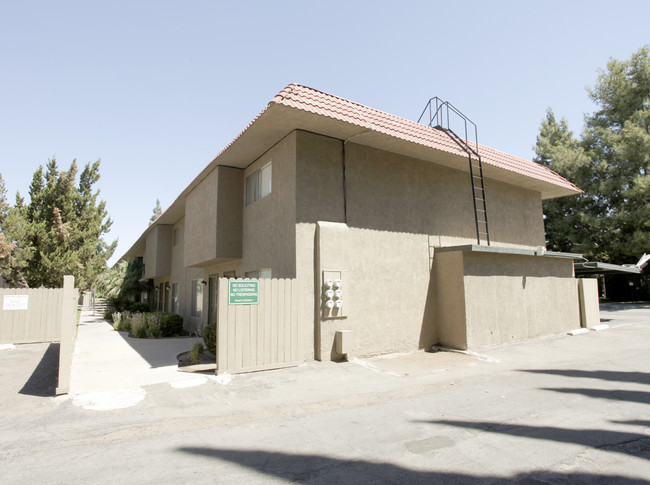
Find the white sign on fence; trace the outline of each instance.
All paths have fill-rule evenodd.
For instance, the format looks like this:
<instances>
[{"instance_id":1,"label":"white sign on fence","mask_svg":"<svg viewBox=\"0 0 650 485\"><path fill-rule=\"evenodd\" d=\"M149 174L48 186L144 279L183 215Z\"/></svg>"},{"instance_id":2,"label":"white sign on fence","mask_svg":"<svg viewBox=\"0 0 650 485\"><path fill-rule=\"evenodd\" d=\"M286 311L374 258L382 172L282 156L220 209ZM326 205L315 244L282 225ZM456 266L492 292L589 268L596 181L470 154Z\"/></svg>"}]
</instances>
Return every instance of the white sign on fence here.
<instances>
[{"instance_id":1,"label":"white sign on fence","mask_svg":"<svg viewBox=\"0 0 650 485\"><path fill-rule=\"evenodd\" d=\"M3 310L28 310L28 295L4 295Z\"/></svg>"}]
</instances>

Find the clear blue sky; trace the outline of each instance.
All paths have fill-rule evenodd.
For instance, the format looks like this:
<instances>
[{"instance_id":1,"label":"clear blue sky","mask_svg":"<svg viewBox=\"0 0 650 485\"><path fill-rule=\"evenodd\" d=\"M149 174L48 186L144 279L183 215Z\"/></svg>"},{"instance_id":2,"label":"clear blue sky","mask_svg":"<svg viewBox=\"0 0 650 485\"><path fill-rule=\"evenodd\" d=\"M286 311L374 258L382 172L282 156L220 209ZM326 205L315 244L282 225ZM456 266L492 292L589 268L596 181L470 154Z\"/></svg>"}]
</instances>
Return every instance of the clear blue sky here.
<instances>
[{"instance_id":1,"label":"clear blue sky","mask_svg":"<svg viewBox=\"0 0 650 485\"><path fill-rule=\"evenodd\" d=\"M265 107L276 93L293 81L416 121L428 98L436 95L453 103L478 124L480 143L529 159L546 109L551 106L557 116L566 117L573 132L581 132L583 116L595 110L584 88L595 83L598 69L604 69L609 58L625 59L650 41L649 1L420 1L202 1L60 1L0 0L0 169L12 202L17 189L26 197L33 172L54 156L63 170L76 158L81 165L102 158L101 179L97 185L114 222L107 240L120 239L112 262L132 245L146 227L157 197L166 209L197 173Z\"/></svg>"}]
</instances>

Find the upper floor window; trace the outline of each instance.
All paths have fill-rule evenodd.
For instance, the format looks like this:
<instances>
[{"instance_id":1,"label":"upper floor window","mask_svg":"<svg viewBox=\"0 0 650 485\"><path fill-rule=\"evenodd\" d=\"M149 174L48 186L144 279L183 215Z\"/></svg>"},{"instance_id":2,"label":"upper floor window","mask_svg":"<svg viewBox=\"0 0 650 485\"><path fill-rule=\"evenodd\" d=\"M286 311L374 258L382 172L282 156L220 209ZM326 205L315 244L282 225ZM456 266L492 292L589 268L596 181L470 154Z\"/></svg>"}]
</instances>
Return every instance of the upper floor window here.
<instances>
[{"instance_id":1,"label":"upper floor window","mask_svg":"<svg viewBox=\"0 0 650 485\"><path fill-rule=\"evenodd\" d=\"M271 162L249 175L246 179L246 206L270 194L272 189L272 163Z\"/></svg>"}]
</instances>

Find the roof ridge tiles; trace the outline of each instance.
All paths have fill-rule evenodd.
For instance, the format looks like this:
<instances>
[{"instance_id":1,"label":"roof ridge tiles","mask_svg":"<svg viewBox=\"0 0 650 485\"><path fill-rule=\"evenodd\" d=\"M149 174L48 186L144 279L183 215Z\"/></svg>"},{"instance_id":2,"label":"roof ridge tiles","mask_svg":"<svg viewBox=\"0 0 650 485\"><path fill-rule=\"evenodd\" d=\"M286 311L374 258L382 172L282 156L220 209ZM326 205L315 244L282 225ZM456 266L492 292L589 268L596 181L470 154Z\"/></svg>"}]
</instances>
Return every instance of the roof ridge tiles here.
<instances>
[{"instance_id":1,"label":"roof ridge tiles","mask_svg":"<svg viewBox=\"0 0 650 485\"><path fill-rule=\"evenodd\" d=\"M439 130L335 95L293 82L278 93L270 104L275 103L329 117L333 119L358 125L375 131L451 153L464 155L464 151ZM524 159L478 143L479 152L483 161L493 166L581 192L579 188L550 169L531 160Z\"/></svg>"}]
</instances>

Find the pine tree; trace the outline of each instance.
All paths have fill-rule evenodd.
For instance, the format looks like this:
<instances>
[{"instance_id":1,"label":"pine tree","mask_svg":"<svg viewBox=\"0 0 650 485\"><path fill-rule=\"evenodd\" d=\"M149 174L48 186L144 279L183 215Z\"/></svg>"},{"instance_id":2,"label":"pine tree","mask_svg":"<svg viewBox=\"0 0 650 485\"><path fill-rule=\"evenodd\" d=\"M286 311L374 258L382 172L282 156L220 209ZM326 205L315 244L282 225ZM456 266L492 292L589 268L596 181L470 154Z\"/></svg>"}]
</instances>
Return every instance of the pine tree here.
<instances>
[{"instance_id":1,"label":"pine tree","mask_svg":"<svg viewBox=\"0 0 650 485\"><path fill-rule=\"evenodd\" d=\"M9 213L11 207L8 203L6 197L7 193L4 180L0 173L0 232L2 232L3 225Z\"/></svg>"},{"instance_id":2,"label":"pine tree","mask_svg":"<svg viewBox=\"0 0 650 485\"><path fill-rule=\"evenodd\" d=\"M156 204L153 210L153 212L149 222L149 225L153 224L158 217L162 214L162 210L159 199L156 199Z\"/></svg>"},{"instance_id":3,"label":"pine tree","mask_svg":"<svg viewBox=\"0 0 650 485\"><path fill-rule=\"evenodd\" d=\"M47 164L44 171L42 166L34 173L30 187L30 203L25 207L22 198L17 194L16 205L8 213L3 224L7 229L0 246L5 263L2 270L6 280L15 285L21 281L30 286L60 287L64 275L73 275L77 286L82 289L90 288L106 266L106 261L114 252L117 242L107 244L102 237L108 231L112 223L106 212L105 202L98 200L99 191L93 192L93 186L99 179L100 161L85 166L79 178L79 186L75 186L78 168L75 159L67 171L58 171L56 160L52 159Z\"/></svg>"},{"instance_id":4,"label":"pine tree","mask_svg":"<svg viewBox=\"0 0 650 485\"><path fill-rule=\"evenodd\" d=\"M0 276L12 287L28 287L25 276L28 263L34 252L27 236L27 222L26 224L24 201L18 192L15 205L11 208L6 199L6 191L3 180L0 174Z\"/></svg>"},{"instance_id":5,"label":"pine tree","mask_svg":"<svg viewBox=\"0 0 650 485\"><path fill-rule=\"evenodd\" d=\"M585 129L580 138L575 138L563 120L558 123L550 110L542 123L536 146L537 161L553 169L573 182L585 191L582 195L543 202L549 249L584 253L589 259L620 264L633 262L650 249L650 125L650 57L648 47L643 47L627 61L610 60L605 71L600 72L596 85L588 93L599 109L585 119Z\"/></svg>"}]
</instances>

